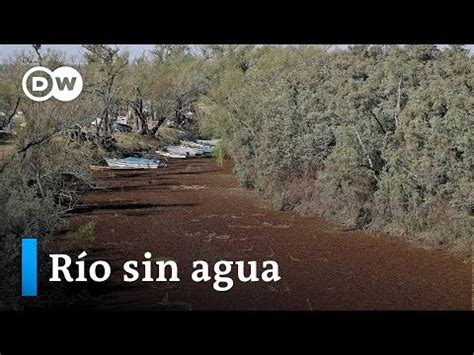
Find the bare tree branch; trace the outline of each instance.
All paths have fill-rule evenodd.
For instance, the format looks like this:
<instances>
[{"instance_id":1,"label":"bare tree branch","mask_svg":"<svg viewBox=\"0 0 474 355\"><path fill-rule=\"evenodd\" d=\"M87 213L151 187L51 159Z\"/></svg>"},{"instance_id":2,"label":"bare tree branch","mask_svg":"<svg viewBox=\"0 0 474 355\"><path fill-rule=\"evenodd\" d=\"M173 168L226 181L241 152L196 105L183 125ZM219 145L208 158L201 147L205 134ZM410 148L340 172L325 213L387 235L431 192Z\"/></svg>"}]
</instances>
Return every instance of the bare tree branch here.
<instances>
[{"instance_id":1,"label":"bare tree branch","mask_svg":"<svg viewBox=\"0 0 474 355\"><path fill-rule=\"evenodd\" d=\"M372 110L368 111L370 112L372 116L376 121L385 135L387 132L382 124Z\"/></svg>"}]
</instances>

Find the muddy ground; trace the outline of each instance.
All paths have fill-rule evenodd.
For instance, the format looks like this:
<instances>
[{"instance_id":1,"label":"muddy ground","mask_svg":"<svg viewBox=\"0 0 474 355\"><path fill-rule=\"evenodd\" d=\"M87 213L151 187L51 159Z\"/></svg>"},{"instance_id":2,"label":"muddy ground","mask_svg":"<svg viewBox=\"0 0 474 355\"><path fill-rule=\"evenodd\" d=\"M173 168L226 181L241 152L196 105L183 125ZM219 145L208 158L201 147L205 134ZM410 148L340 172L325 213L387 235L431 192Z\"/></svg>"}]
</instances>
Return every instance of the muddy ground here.
<instances>
[{"instance_id":1,"label":"muddy ground","mask_svg":"<svg viewBox=\"0 0 474 355\"><path fill-rule=\"evenodd\" d=\"M321 218L302 216L294 212L273 210L253 192L239 187L228 161L221 168L211 159L192 159L183 161L172 161L168 168L143 171L103 171L95 173L97 185L108 190L87 193L82 200L89 206L68 217L73 229L92 220L97 222L96 239L88 249L89 258L107 260L114 268L110 282L96 285L84 307L95 309L130 310L408 310L471 310L471 264L464 262L461 258L438 251L421 249L395 238L373 235L359 231L348 231ZM213 289L212 282L196 283L191 280L192 262L201 259L212 264L219 260L258 260L260 267L263 260L276 260L280 267L281 282L273 283L258 282L242 284L233 273L234 287L228 292L218 292ZM124 261L133 259L141 261L146 250L151 252L154 260L171 259L178 263L181 283L139 282L128 284L121 281L121 266Z\"/></svg>"}]
</instances>

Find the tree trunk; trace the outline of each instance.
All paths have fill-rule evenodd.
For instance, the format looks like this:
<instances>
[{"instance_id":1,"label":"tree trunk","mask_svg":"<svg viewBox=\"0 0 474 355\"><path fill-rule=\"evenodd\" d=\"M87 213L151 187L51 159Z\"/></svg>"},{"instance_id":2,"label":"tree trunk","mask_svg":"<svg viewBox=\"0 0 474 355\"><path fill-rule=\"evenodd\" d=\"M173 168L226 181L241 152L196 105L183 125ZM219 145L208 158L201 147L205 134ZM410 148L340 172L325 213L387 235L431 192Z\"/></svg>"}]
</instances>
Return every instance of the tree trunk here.
<instances>
[{"instance_id":1,"label":"tree trunk","mask_svg":"<svg viewBox=\"0 0 474 355\"><path fill-rule=\"evenodd\" d=\"M166 120L166 116L164 116L160 118L158 122L150 131L150 135L154 136L158 130L164 122Z\"/></svg>"},{"instance_id":2,"label":"tree trunk","mask_svg":"<svg viewBox=\"0 0 474 355\"><path fill-rule=\"evenodd\" d=\"M148 125L148 120L144 112L143 111L143 106L142 102L138 102L140 103L133 103L132 106L133 109L137 120L137 126L141 135L143 135L147 134L149 130Z\"/></svg>"},{"instance_id":3,"label":"tree trunk","mask_svg":"<svg viewBox=\"0 0 474 355\"><path fill-rule=\"evenodd\" d=\"M19 96L12 111L8 116L4 122L4 129L9 133L10 133L12 129L12 125L11 123L13 118L16 114L17 113L21 98L21 96Z\"/></svg>"},{"instance_id":4,"label":"tree trunk","mask_svg":"<svg viewBox=\"0 0 474 355\"><path fill-rule=\"evenodd\" d=\"M398 127L398 118L401 108L401 89L402 79L400 79L398 83L397 96L396 112L394 117L395 129L395 131Z\"/></svg>"},{"instance_id":5,"label":"tree trunk","mask_svg":"<svg viewBox=\"0 0 474 355\"><path fill-rule=\"evenodd\" d=\"M379 181L378 178L375 173L374 165L366 148L361 138L357 129L354 129L355 132L359 143L361 146L364 154L365 154L369 164L370 170L372 170L374 173L374 177L377 182Z\"/></svg>"},{"instance_id":6,"label":"tree trunk","mask_svg":"<svg viewBox=\"0 0 474 355\"><path fill-rule=\"evenodd\" d=\"M107 139L110 135L109 117L109 113L107 111L104 117L104 134Z\"/></svg>"}]
</instances>

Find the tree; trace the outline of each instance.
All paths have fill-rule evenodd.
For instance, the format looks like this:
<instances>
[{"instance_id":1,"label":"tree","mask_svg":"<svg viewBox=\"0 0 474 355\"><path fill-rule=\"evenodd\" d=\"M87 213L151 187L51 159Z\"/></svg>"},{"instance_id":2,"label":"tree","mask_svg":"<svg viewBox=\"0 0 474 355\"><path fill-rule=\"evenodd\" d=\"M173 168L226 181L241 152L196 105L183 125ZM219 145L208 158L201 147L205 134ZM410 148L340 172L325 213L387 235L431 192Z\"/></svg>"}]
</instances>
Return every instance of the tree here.
<instances>
[{"instance_id":1,"label":"tree","mask_svg":"<svg viewBox=\"0 0 474 355\"><path fill-rule=\"evenodd\" d=\"M11 61L0 66L0 114L1 112L0 121L0 127L7 132L11 132L12 128L12 121L19 109L22 97L22 93L19 80L18 79L23 67L22 63L17 61Z\"/></svg>"},{"instance_id":2,"label":"tree","mask_svg":"<svg viewBox=\"0 0 474 355\"><path fill-rule=\"evenodd\" d=\"M90 116L89 108L81 95L77 100L65 103L53 99L43 102L36 102L22 98L15 110L23 112L24 124L15 128L14 151L0 163L0 249L0 309L18 309L21 305L18 292L19 272L19 242L21 237L34 235L42 239L42 247L46 246L49 236L63 226L66 220L62 218L64 214L77 206L80 192L94 187L91 181L88 166L93 160L95 146L77 141L69 141L65 135L74 125L87 121ZM40 62L51 69L67 64L75 65L56 52L41 52L39 45L35 51L21 53L10 60L6 65L9 73L14 73L17 81L30 68ZM0 95L14 97L18 92L12 95L1 86ZM38 267L44 271L46 256Z\"/></svg>"},{"instance_id":3,"label":"tree","mask_svg":"<svg viewBox=\"0 0 474 355\"><path fill-rule=\"evenodd\" d=\"M92 99L96 102L99 109L96 115L97 125L97 136L103 131L103 138L102 142L104 146L109 147L111 143L113 135L112 123L114 118L123 106L123 99L121 96L123 84L121 81L128 66L128 53L121 54L118 47L114 47L103 45L83 45L86 50L85 56L86 62L84 69L87 84L83 91L92 95Z\"/></svg>"},{"instance_id":4,"label":"tree","mask_svg":"<svg viewBox=\"0 0 474 355\"><path fill-rule=\"evenodd\" d=\"M191 116L195 110L194 105L200 95L204 93L207 84L203 74L205 58L192 54L190 48L186 46L173 46L164 48L158 46L153 53L153 70L156 74L155 79L155 98L159 98L158 103L159 111L159 117L166 116L173 119L177 127L186 127L190 128L193 120ZM165 56L163 52L167 53Z\"/></svg>"}]
</instances>

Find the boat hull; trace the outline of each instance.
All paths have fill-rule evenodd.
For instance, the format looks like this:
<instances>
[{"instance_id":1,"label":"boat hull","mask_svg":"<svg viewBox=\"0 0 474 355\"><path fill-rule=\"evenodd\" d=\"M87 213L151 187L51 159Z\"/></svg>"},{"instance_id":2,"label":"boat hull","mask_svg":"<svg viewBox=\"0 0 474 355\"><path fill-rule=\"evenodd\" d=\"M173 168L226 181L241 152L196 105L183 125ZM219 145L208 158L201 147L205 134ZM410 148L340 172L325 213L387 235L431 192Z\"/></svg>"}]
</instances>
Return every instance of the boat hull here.
<instances>
[{"instance_id":1,"label":"boat hull","mask_svg":"<svg viewBox=\"0 0 474 355\"><path fill-rule=\"evenodd\" d=\"M169 152L161 151L156 151L156 153L160 155L168 158L177 159L185 159L187 158L186 155L178 154L174 154Z\"/></svg>"},{"instance_id":2,"label":"boat hull","mask_svg":"<svg viewBox=\"0 0 474 355\"><path fill-rule=\"evenodd\" d=\"M127 161L123 159L106 159L106 161L109 167L113 169L129 170L142 169L157 169L160 165L157 163L151 163L135 162Z\"/></svg>"}]
</instances>

